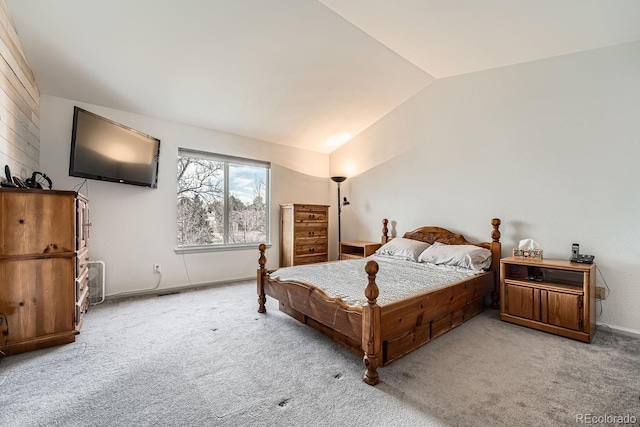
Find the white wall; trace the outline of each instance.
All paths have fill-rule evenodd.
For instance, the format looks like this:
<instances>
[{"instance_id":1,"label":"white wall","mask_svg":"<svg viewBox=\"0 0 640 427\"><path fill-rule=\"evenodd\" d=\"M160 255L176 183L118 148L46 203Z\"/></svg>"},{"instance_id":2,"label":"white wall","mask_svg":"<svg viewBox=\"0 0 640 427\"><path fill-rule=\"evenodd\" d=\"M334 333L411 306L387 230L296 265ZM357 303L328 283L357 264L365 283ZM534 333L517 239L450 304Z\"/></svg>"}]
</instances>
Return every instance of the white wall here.
<instances>
[{"instance_id":1,"label":"white wall","mask_svg":"<svg viewBox=\"0 0 640 427\"><path fill-rule=\"evenodd\" d=\"M292 202L307 203L327 203L330 197L332 182L327 178L329 156L200 128L191 127L135 114L50 96L41 97L41 135L40 168L53 179L54 189L70 190L82 183L82 179L68 176L73 109L75 105L161 139L158 189L152 189L108 182L88 180L91 222L90 237L90 259L106 261L107 295L153 288L159 279L152 271L152 264L160 263L162 267L161 289L219 282L256 276L258 249L177 255L174 251L176 247L176 171L178 147L196 149L272 162L271 223L273 247L267 253L268 267L277 267L279 248L279 204Z\"/></svg>"},{"instance_id":2,"label":"white wall","mask_svg":"<svg viewBox=\"0 0 640 427\"><path fill-rule=\"evenodd\" d=\"M640 257L640 166L640 42L438 80L330 156L332 174L351 169L353 176L345 182L344 191L352 203L343 213L342 239L379 239L382 217L394 221L397 235L424 225L438 225L463 233L469 239L485 241L490 239L490 218L502 218L503 256L507 256L520 239L531 237L540 243L546 258L568 259L572 242L579 242L582 253L595 254L596 262L611 290L598 322L640 333ZM599 274L597 286L605 286Z\"/></svg>"},{"instance_id":3,"label":"white wall","mask_svg":"<svg viewBox=\"0 0 640 427\"><path fill-rule=\"evenodd\" d=\"M342 239L379 239L382 217L390 219L397 235L423 225L440 225L462 233L471 240L489 240L491 218L500 216L504 257L521 238L532 237L543 246L546 258L568 258L572 242L579 242L583 253L592 253L611 290L598 322L640 333L640 288L637 283L640 267L636 252L640 238L640 168L636 165L640 154L640 42L438 80L330 156L330 168L328 156L48 96L41 98L41 169L52 177L55 189L71 189L82 181L67 175L73 104L77 105L162 139L159 188L155 190L88 180L92 212L91 257L107 262L107 294L152 288L158 279L150 270L153 263L163 264L162 289L185 286L190 283L208 283L254 276L257 261L256 250L175 255L175 165L178 146L272 161L272 248L268 252L269 267L277 265L279 204L289 202L335 204L335 185L326 176L346 173L350 177L341 188L352 204L342 212ZM334 237L336 221L330 222Z\"/></svg>"}]
</instances>

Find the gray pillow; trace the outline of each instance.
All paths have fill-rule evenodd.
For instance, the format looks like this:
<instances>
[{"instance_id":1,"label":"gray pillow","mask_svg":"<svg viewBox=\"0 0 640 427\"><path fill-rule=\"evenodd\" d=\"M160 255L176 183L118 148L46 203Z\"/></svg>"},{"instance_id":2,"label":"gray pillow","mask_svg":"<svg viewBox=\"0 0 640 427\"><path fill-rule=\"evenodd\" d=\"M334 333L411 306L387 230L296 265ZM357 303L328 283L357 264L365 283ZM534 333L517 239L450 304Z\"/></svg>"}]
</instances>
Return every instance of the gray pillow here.
<instances>
[{"instance_id":1,"label":"gray pillow","mask_svg":"<svg viewBox=\"0 0 640 427\"><path fill-rule=\"evenodd\" d=\"M488 269L491 265L491 251L474 245L448 245L436 242L423 251L418 257L418 262L423 262L441 265L446 265L478 270Z\"/></svg>"},{"instance_id":2,"label":"gray pillow","mask_svg":"<svg viewBox=\"0 0 640 427\"><path fill-rule=\"evenodd\" d=\"M379 248L375 253L375 255L383 256L391 258L407 260L417 262L419 255L430 246L428 243L405 238L394 238Z\"/></svg>"}]
</instances>

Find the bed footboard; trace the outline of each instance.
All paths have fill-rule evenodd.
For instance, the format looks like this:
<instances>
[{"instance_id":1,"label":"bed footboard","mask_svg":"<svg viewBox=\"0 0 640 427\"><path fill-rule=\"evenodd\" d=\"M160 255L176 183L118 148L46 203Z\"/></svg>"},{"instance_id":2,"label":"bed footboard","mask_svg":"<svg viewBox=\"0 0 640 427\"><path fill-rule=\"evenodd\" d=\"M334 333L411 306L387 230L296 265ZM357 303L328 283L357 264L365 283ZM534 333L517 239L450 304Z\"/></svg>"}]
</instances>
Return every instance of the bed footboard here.
<instances>
[{"instance_id":1,"label":"bed footboard","mask_svg":"<svg viewBox=\"0 0 640 427\"><path fill-rule=\"evenodd\" d=\"M500 309L500 279L499 274L500 270L501 248L501 242L500 244L501 233L499 227L502 221L498 218L493 218L491 222L493 229L491 235L492 241L490 244L490 249L492 253L492 260L491 269L494 273L494 288L491 294L491 308L496 309Z\"/></svg>"},{"instance_id":2,"label":"bed footboard","mask_svg":"<svg viewBox=\"0 0 640 427\"><path fill-rule=\"evenodd\" d=\"M269 276L266 267L266 245L260 244L259 267L257 273L258 313L266 313L266 293L280 301L280 309L298 320L328 335L338 342L363 356L365 371L363 381L371 386L380 383L377 368L383 365L381 332L381 307L376 304L379 290L375 280L379 267L375 261L369 261L364 268L369 280L364 292L368 302L364 307L347 306L341 299L331 297L321 290L310 284L272 280Z\"/></svg>"},{"instance_id":3,"label":"bed footboard","mask_svg":"<svg viewBox=\"0 0 640 427\"><path fill-rule=\"evenodd\" d=\"M259 258L259 268L257 271L257 285L258 301L259 305L258 312L261 313L266 313L266 309L265 305L266 301L266 297L264 289L264 281L266 273L266 255L265 257L266 245L261 243L259 246L260 257Z\"/></svg>"},{"instance_id":4,"label":"bed footboard","mask_svg":"<svg viewBox=\"0 0 640 427\"><path fill-rule=\"evenodd\" d=\"M367 299L367 305L363 306L362 339L362 348L364 352L363 360L366 370L363 379L364 382L370 385L375 385L379 383L379 377L377 369L382 363L381 355L382 343L380 334L381 326L381 308L377 304L377 298L379 295L379 288L375 282L375 278L379 268L378 264L374 261L368 261L365 267L365 270L368 276L368 283L364 293Z\"/></svg>"}]
</instances>

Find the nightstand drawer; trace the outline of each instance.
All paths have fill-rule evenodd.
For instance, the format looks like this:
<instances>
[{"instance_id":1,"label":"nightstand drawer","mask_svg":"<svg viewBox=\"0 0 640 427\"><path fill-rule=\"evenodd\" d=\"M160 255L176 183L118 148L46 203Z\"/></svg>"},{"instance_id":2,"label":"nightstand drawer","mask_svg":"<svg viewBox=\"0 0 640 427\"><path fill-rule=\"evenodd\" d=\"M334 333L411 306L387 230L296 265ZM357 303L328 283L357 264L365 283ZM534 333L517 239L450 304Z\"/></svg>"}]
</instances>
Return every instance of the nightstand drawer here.
<instances>
[{"instance_id":1,"label":"nightstand drawer","mask_svg":"<svg viewBox=\"0 0 640 427\"><path fill-rule=\"evenodd\" d=\"M294 261L294 265L299 265L316 263L327 262L328 260L327 253L322 255L306 256L302 256L296 257Z\"/></svg>"},{"instance_id":2,"label":"nightstand drawer","mask_svg":"<svg viewBox=\"0 0 640 427\"><path fill-rule=\"evenodd\" d=\"M326 243L297 244L295 250L296 256L302 255L321 254L327 254L327 243Z\"/></svg>"},{"instance_id":3,"label":"nightstand drawer","mask_svg":"<svg viewBox=\"0 0 640 427\"><path fill-rule=\"evenodd\" d=\"M296 223L327 223L327 213L325 210L313 209L300 209L295 211L295 219Z\"/></svg>"},{"instance_id":4,"label":"nightstand drawer","mask_svg":"<svg viewBox=\"0 0 640 427\"><path fill-rule=\"evenodd\" d=\"M315 226L313 227L297 227L295 231L295 237L296 241L305 240L305 241L312 240L327 240L327 227L325 226L319 227Z\"/></svg>"},{"instance_id":5,"label":"nightstand drawer","mask_svg":"<svg viewBox=\"0 0 640 427\"><path fill-rule=\"evenodd\" d=\"M360 255L349 254L344 253L340 255L340 259L342 260L357 259L362 259L363 257L364 256Z\"/></svg>"},{"instance_id":6,"label":"nightstand drawer","mask_svg":"<svg viewBox=\"0 0 640 427\"><path fill-rule=\"evenodd\" d=\"M88 253L88 249L85 248L77 253L76 260L76 276L78 277L80 276L87 270L88 266L89 258Z\"/></svg>"},{"instance_id":7,"label":"nightstand drawer","mask_svg":"<svg viewBox=\"0 0 640 427\"><path fill-rule=\"evenodd\" d=\"M85 269L82 275L75 280L76 284L76 299L78 300L84 292L88 287L88 283L89 279L88 269Z\"/></svg>"}]
</instances>

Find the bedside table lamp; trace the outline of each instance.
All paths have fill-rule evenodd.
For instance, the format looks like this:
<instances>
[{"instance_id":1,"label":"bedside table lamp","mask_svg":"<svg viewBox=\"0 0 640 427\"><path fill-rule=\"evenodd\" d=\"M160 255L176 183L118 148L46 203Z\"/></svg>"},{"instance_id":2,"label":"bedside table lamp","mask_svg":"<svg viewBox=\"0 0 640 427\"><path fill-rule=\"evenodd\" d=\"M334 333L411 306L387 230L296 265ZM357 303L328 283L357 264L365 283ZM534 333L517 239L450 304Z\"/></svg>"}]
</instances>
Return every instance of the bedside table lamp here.
<instances>
[{"instance_id":1,"label":"bedside table lamp","mask_svg":"<svg viewBox=\"0 0 640 427\"><path fill-rule=\"evenodd\" d=\"M340 189L340 184L346 180L347 178L343 176L335 176L330 178L337 183L338 193L338 245L341 241L341 213L342 207L350 205L350 203L345 196L342 200L341 198Z\"/></svg>"}]
</instances>

